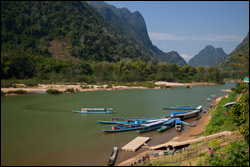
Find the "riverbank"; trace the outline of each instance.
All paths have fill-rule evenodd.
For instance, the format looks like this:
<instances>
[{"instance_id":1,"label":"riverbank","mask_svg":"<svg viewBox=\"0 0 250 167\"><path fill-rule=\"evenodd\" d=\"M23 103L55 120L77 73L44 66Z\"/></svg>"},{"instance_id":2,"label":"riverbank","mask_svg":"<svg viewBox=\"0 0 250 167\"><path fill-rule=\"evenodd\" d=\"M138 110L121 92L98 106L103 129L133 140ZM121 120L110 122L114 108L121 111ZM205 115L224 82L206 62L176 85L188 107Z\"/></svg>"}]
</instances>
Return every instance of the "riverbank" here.
<instances>
[{"instance_id":1,"label":"riverbank","mask_svg":"<svg viewBox=\"0 0 250 167\"><path fill-rule=\"evenodd\" d=\"M101 85L90 85L84 84L84 85L79 83L74 85L58 84L38 84L38 86L30 87L25 86L27 85L21 84L16 84L15 87L1 88L1 91L5 92L5 93L9 91L23 90L29 93L38 92L44 92L48 89L56 89L60 91L64 91L67 89L73 89L77 92L92 91L114 90L136 89L158 89L169 88L177 86L191 86L189 87L200 85L218 85L215 83L198 82L190 83L179 83L160 81L156 81L158 82L152 82L153 86L148 87L144 86L133 86L109 85L105 84Z\"/></svg>"},{"instance_id":2,"label":"riverbank","mask_svg":"<svg viewBox=\"0 0 250 167\"><path fill-rule=\"evenodd\" d=\"M196 137L204 132L205 128L208 124L211 118L210 114L209 113L210 107L206 112L197 122L196 126L188 129L186 132L167 141L165 142L180 142L196 138ZM160 152L156 150L148 150L139 153L133 157L118 164L118 166L129 166L135 162L137 160L144 156L148 153L156 152ZM217 105L220 100L224 97L228 98L228 94L219 97L214 100L213 103L214 106ZM159 143L160 145L163 143Z\"/></svg>"}]
</instances>

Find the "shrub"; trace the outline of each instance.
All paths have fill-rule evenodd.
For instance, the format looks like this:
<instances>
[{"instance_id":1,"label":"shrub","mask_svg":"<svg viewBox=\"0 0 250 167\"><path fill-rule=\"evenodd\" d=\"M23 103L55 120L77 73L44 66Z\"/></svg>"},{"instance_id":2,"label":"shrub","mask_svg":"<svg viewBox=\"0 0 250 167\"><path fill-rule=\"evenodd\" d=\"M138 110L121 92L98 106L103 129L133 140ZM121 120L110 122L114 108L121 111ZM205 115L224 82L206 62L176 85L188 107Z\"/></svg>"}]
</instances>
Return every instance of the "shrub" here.
<instances>
[{"instance_id":1,"label":"shrub","mask_svg":"<svg viewBox=\"0 0 250 167\"><path fill-rule=\"evenodd\" d=\"M65 92L74 93L75 92L74 88L67 88L65 91Z\"/></svg>"},{"instance_id":2,"label":"shrub","mask_svg":"<svg viewBox=\"0 0 250 167\"><path fill-rule=\"evenodd\" d=\"M27 92L23 90L16 90L12 91L8 91L7 94L26 94Z\"/></svg>"},{"instance_id":3,"label":"shrub","mask_svg":"<svg viewBox=\"0 0 250 167\"><path fill-rule=\"evenodd\" d=\"M48 89L46 92L49 94L61 94L62 92L58 90L54 89Z\"/></svg>"},{"instance_id":4,"label":"shrub","mask_svg":"<svg viewBox=\"0 0 250 167\"><path fill-rule=\"evenodd\" d=\"M5 92L1 91L1 96L5 95Z\"/></svg>"}]
</instances>

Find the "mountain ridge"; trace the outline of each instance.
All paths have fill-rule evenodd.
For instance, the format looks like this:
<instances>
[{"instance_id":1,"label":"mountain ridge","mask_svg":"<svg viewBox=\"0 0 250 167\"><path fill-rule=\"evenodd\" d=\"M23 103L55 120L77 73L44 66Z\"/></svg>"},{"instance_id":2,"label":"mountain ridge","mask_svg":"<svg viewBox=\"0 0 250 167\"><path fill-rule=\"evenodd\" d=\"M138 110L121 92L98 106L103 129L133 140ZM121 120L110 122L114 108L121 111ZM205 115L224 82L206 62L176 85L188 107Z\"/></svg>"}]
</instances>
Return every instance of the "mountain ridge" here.
<instances>
[{"instance_id":1,"label":"mountain ridge","mask_svg":"<svg viewBox=\"0 0 250 167\"><path fill-rule=\"evenodd\" d=\"M213 48L215 47L211 45L208 45L197 54L189 60L188 64L192 66L198 67L199 66L212 66L216 64L221 60L227 56L227 55L221 47L217 48Z\"/></svg>"},{"instance_id":2,"label":"mountain ridge","mask_svg":"<svg viewBox=\"0 0 250 167\"><path fill-rule=\"evenodd\" d=\"M144 44L144 48L148 49L152 56L154 57L160 62L176 63L180 65L185 65L186 61L178 54L177 56L171 54L172 52L165 53L155 46L152 43L149 37L145 21L143 17L139 11L132 12L132 13L126 8L116 8L115 6L107 4L106 2L100 1L87 1L87 4L88 3L94 7L111 25L117 29L123 34L125 34L129 36L133 39L139 41L143 46ZM174 59L175 61L173 62L170 61Z\"/></svg>"}]
</instances>

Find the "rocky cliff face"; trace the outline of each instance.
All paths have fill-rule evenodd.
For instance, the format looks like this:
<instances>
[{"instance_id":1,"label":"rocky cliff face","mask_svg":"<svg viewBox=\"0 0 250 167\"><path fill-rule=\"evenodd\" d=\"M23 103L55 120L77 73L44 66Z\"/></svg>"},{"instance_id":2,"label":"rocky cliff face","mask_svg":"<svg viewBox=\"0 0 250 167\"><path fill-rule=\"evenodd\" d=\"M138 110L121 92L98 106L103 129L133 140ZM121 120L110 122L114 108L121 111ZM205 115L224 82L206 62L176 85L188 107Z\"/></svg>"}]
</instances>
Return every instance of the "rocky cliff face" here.
<instances>
[{"instance_id":1,"label":"rocky cliff face","mask_svg":"<svg viewBox=\"0 0 250 167\"><path fill-rule=\"evenodd\" d=\"M173 55L173 52L166 53L162 51L152 44L148 34L145 21L142 15L137 11L132 13L126 8L117 8L102 1L87 1L90 5L97 9L97 10L104 18L107 21L116 29L122 34L124 34L128 36L132 39L140 43L144 49L150 53L158 62L165 62L172 63L170 64L176 63L180 65L185 65L186 63L184 59L176 52Z\"/></svg>"}]
</instances>

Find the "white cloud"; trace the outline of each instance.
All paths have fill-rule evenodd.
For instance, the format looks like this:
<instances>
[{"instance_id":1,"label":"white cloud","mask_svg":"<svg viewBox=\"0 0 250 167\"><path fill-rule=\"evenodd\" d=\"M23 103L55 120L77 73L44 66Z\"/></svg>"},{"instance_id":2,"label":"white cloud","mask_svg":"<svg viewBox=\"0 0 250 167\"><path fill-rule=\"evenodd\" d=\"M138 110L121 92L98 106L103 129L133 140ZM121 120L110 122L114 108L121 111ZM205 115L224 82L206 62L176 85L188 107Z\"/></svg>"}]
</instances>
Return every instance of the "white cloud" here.
<instances>
[{"instance_id":1,"label":"white cloud","mask_svg":"<svg viewBox=\"0 0 250 167\"><path fill-rule=\"evenodd\" d=\"M186 63L187 62L194 56L192 56L185 54L181 54L180 56L185 59Z\"/></svg>"},{"instance_id":2,"label":"white cloud","mask_svg":"<svg viewBox=\"0 0 250 167\"><path fill-rule=\"evenodd\" d=\"M235 35L199 35L181 36L177 36L173 34L166 33L150 32L149 33L150 39L153 40L168 40L187 41L189 40L194 41L242 41L244 37Z\"/></svg>"}]
</instances>

